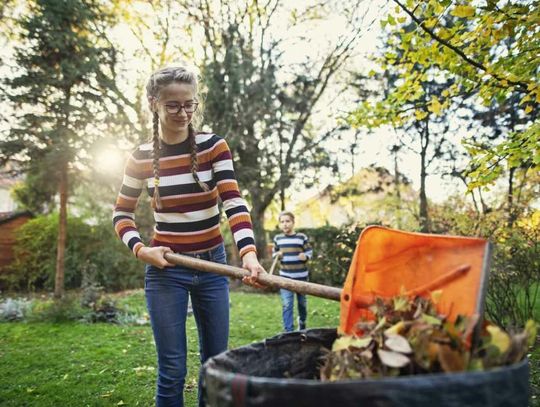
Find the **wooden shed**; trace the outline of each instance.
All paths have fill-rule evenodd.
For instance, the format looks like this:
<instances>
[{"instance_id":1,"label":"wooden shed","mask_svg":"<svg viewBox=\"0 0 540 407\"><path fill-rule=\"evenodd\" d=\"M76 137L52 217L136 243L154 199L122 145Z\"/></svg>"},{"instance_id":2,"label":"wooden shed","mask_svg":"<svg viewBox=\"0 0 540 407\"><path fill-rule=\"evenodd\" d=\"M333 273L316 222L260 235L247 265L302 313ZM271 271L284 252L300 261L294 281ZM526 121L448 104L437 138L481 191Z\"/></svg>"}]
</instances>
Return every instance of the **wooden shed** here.
<instances>
[{"instance_id":1,"label":"wooden shed","mask_svg":"<svg viewBox=\"0 0 540 407\"><path fill-rule=\"evenodd\" d=\"M9 212L5 213L0 213L0 273L4 267L12 262L14 258L13 247L15 243L15 233L18 228L30 220L34 216L29 212Z\"/></svg>"}]
</instances>

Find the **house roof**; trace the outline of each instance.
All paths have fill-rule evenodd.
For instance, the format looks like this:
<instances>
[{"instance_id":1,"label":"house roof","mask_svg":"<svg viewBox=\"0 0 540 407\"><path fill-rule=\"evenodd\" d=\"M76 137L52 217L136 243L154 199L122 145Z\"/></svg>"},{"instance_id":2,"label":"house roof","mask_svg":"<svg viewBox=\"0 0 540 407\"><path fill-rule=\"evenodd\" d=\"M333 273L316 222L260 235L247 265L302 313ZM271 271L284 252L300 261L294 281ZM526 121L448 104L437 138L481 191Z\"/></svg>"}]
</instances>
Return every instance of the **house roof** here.
<instances>
[{"instance_id":1,"label":"house roof","mask_svg":"<svg viewBox=\"0 0 540 407\"><path fill-rule=\"evenodd\" d=\"M22 216L26 216L33 217L34 215L29 211L19 211L17 212L0 212L0 225L8 222Z\"/></svg>"}]
</instances>

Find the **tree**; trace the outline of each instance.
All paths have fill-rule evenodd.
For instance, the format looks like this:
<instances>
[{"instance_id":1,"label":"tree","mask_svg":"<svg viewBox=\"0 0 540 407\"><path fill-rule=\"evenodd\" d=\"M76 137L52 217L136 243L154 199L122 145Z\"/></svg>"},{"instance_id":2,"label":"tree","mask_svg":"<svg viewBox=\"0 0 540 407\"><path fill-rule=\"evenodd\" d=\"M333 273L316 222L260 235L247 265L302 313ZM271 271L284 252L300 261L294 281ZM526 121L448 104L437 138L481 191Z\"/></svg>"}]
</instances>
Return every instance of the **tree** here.
<instances>
[{"instance_id":1,"label":"tree","mask_svg":"<svg viewBox=\"0 0 540 407\"><path fill-rule=\"evenodd\" d=\"M51 191L51 184L59 197L59 225L55 285L55 298L63 296L64 278L64 262L66 238L67 205L71 181L76 175L79 162L85 159L87 150L100 135L98 121L106 118L111 106L107 96L107 80L114 73L115 58L114 51L102 36L111 18L98 1L68 0L38 0L29 4L29 13L19 18L21 37L15 53L17 68L12 77L5 80L7 98L17 112L8 135L0 144L0 156L3 162L9 159L18 161L21 170L29 174L34 186L44 191Z\"/></svg>"},{"instance_id":2,"label":"tree","mask_svg":"<svg viewBox=\"0 0 540 407\"><path fill-rule=\"evenodd\" d=\"M202 27L202 53L201 70L207 90L204 122L215 132L226 136L233 152L240 186L246 189L252 206L251 212L259 251L265 254L266 238L263 225L265 211L278 194L284 199L284 192L294 180L306 175L306 169L332 165L332 159L322 147L324 142L336 136L341 126L334 125L325 130L312 125L311 119L329 88L329 84L351 56L362 29L361 17L355 13L357 1L347 3L326 1L308 8L305 12L295 9L287 15L282 0L269 0L262 4L255 0L248 0L235 4L200 1L182 4L191 27ZM339 37L326 54L312 56L294 68L282 65L283 41L270 28L278 16L289 18L295 26L328 14L331 7L342 7L343 15L347 15L347 33Z\"/></svg>"},{"instance_id":3,"label":"tree","mask_svg":"<svg viewBox=\"0 0 540 407\"><path fill-rule=\"evenodd\" d=\"M411 63L401 48L397 45L402 35L401 31L412 32L416 28L410 25L397 31L391 31L386 38L386 43L379 56L375 58L383 73L371 72L371 77L356 73L352 81L359 90L359 107L349 116L349 122L356 128L364 127L373 128L391 124L399 133L398 140L391 150L395 154L404 149L417 155L419 160L419 177L420 181L418 218L421 230L425 232L431 231L426 184L427 177L443 167L448 162L453 162L456 152L456 146L448 136L450 125L448 115L455 113L448 109L444 109L440 101L454 85L453 81L440 75L438 71L427 64L419 62ZM403 87L403 78L407 73L415 78L407 87ZM377 83L376 91L366 92L373 80Z\"/></svg>"},{"instance_id":4,"label":"tree","mask_svg":"<svg viewBox=\"0 0 540 407\"><path fill-rule=\"evenodd\" d=\"M520 167L527 160L531 169L540 169L540 126L538 120L538 112L540 105L540 85L538 75L538 43L540 39L540 31L536 28L540 14L539 1L517 1L476 3L471 0L464 0L456 4L449 0L439 1L393 0L396 5L395 13L387 17L383 24L393 25L400 34L400 41L395 45L412 65L418 63L435 68L456 82L440 102L445 109L451 104L445 102L463 93L474 94L486 106L515 97L519 100L518 107L519 113L530 119L508 134L498 145L470 142L468 148L473 157L470 168L471 188L492 183L502 174L505 167L509 169ZM402 89L413 86L417 78L408 71L402 74ZM407 32L402 26L413 22L418 29ZM411 96L404 92L400 96L403 100Z\"/></svg>"}]
</instances>

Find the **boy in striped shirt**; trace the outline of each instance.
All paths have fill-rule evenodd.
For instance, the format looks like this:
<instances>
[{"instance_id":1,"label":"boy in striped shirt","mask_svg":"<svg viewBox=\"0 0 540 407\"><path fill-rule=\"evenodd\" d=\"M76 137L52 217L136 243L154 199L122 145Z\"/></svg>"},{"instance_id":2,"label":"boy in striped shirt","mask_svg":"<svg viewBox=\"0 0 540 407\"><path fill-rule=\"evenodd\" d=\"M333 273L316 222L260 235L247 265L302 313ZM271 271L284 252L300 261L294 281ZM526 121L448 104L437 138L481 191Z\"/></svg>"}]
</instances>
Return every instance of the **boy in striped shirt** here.
<instances>
[{"instance_id":1,"label":"boy in striped shirt","mask_svg":"<svg viewBox=\"0 0 540 407\"><path fill-rule=\"evenodd\" d=\"M308 242L308 238L305 234L294 232L295 217L290 211L282 211L278 217L279 227L283 233L279 234L274 237L273 257L279 256L281 260L280 276L305 281L307 281L309 272L307 266L307 262L312 256L312 250ZM305 295L283 289L279 289L282 303L282 314L284 329L287 333L294 330L293 316L294 312L294 297L296 293L298 305L298 328L301 330L306 328L307 310L307 303Z\"/></svg>"}]
</instances>

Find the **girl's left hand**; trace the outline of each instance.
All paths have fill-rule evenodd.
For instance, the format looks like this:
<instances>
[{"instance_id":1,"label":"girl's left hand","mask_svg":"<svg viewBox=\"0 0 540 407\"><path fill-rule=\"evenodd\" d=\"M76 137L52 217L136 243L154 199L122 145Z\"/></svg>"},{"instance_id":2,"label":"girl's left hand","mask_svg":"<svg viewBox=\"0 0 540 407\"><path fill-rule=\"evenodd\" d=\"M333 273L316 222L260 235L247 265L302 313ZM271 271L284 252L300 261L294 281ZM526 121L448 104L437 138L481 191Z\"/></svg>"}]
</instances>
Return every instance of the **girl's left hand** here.
<instances>
[{"instance_id":1,"label":"girl's left hand","mask_svg":"<svg viewBox=\"0 0 540 407\"><path fill-rule=\"evenodd\" d=\"M244 268L251 272L251 276L243 277L242 282L245 284L258 288L264 288L264 285L263 285L257 281L259 274L266 273L265 269L261 266L258 260L256 253L252 251L245 254L242 259L243 264L243 268Z\"/></svg>"}]
</instances>

